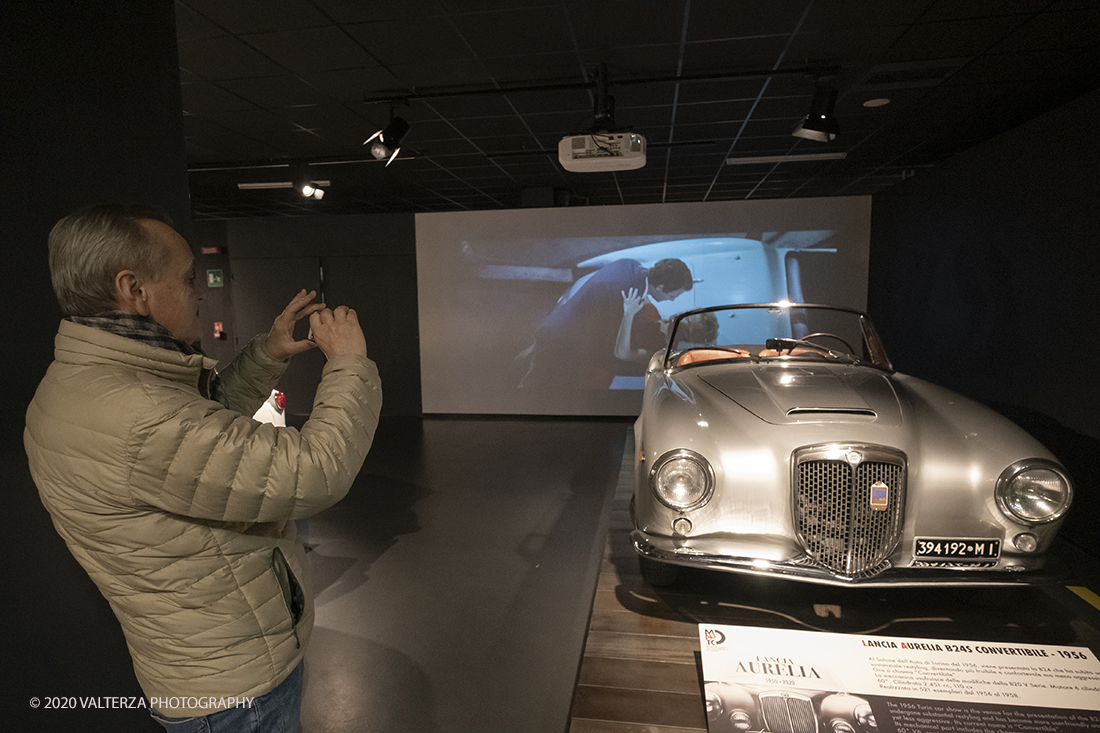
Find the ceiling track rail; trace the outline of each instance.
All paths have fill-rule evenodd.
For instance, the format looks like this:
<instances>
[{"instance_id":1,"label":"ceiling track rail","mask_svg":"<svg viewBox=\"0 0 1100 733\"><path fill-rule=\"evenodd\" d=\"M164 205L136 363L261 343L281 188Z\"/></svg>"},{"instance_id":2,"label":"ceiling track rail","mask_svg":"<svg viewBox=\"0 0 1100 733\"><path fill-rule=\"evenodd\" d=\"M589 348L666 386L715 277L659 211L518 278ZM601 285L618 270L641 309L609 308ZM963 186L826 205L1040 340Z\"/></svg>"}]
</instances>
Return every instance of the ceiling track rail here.
<instances>
[{"instance_id":1,"label":"ceiling track rail","mask_svg":"<svg viewBox=\"0 0 1100 733\"><path fill-rule=\"evenodd\" d=\"M413 90L406 92L394 91L375 96L364 95L363 102L367 104L391 104L406 103L417 100L455 97L510 94L515 93L597 88L599 81L595 78L587 81L560 82L548 82L523 85L503 85L480 88L448 88ZM841 71L840 66L810 66L795 68L671 76L639 77L615 79L614 86L649 84L706 82L764 78L802 76L814 79L823 79L835 76Z\"/></svg>"}]
</instances>

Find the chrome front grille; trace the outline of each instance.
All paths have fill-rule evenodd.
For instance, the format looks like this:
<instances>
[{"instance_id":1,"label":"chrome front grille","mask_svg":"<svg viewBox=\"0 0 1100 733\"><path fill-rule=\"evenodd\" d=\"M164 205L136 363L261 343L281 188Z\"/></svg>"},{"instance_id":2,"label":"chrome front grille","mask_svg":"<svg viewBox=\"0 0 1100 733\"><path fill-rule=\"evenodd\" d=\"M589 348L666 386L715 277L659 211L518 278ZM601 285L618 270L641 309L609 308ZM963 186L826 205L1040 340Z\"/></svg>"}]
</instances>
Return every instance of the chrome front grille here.
<instances>
[{"instance_id":1,"label":"chrome front grille","mask_svg":"<svg viewBox=\"0 0 1100 733\"><path fill-rule=\"evenodd\" d=\"M817 733L818 727L812 701L808 697L789 693L760 693L759 698L766 729L772 733Z\"/></svg>"},{"instance_id":2,"label":"chrome front grille","mask_svg":"<svg viewBox=\"0 0 1100 733\"><path fill-rule=\"evenodd\" d=\"M897 544L903 523L905 496L906 462L904 454L892 449L876 446L830 444L801 449L794 454L794 476L797 529L813 562L837 574L854 578L874 575L888 567L886 560ZM885 485L885 505L879 508L872 507L872 486L879 482Z\"/></svg>"}]
</instances>

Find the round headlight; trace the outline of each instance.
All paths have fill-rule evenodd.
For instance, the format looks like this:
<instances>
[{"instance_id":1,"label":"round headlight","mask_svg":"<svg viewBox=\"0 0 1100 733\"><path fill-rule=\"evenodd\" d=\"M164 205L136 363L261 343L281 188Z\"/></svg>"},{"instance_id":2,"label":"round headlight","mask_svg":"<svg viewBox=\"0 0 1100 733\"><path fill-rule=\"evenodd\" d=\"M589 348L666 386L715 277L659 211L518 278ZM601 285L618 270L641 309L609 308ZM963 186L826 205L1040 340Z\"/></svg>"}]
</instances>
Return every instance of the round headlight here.
<instances>
[{"instance_id":1,"label":"round headlight","mask_svg":"<svg viewBox=\"0 0 1100 733\"><path fill-rule=\"evenodd\" d=\"M698 453L685 449L679 449L667 453L657 460L651 472L651 487L660 501L671 508L681 510L693 508L703 505L708 501L713 491L714 481L713 471L708 461Z\"/></svg>"},{"instance_id":2,"label":"round headlight","mask_svg":"<svg viewBox=\"0 0 1100 733\"><path fill-rule=\"evenodd\" d=\"M877 731L878 726L871 707L867 704L859 704L853 711L857 721L862 728L869 731Z\"/></svg>"},{"instance_id":3,"label":"round headlight","mask_svg":"<svg viewBox=\"0 0 1100 733\"><path fill-rule=\"evenodd\" d=\"M716 720L723 714L723 705L721 697L713 691L707 691L705 698L705 708L708 720Z\"/></svg>"},{"instance_id":4,"label":"round headlight","mask_svg":"<svg viewBox=\"0 0 1100 733\"><path fill-rule=\"evenodd\" d=\"M1002 511L1011 518L1026 524L1040 524L1052 521L1062 516L1071 504L1072 492L1070 481L1062 469L1051 462L1037 459L1015 463L1003 472L997 483L996 492L997 501Z\"/></svg>"},{"instance_id":5,"label":"round headlight","mask_svg":"<svg viewBox=\"0 0 1100 733\"><path fill-rule=\"evenodd\" d=\"M748 712L741 710L734 710L730 716L730 723L734 730L739 731L749 731L752 727L752 719Z\"/></svg>"}]
</instances>

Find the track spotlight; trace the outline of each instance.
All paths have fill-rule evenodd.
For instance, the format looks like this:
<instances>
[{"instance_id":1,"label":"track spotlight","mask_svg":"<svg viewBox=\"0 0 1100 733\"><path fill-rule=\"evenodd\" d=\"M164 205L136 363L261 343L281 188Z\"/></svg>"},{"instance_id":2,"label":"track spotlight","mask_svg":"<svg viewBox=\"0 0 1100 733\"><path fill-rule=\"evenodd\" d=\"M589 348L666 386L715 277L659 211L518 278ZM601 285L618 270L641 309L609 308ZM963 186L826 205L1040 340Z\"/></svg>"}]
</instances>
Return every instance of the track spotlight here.
<instances>
[{"instance_id":1,"label":"track spotlight","mask_svg":"<svg viewBox=\"0 0 1100 733\"><path fill-rule=\"evenodd\" d=\"M839 126L834 116L834 109L838 91L834 88L817 86L814 91L809 114L798 123L791 135L820 142L831 142L839 135Z\"/></svg>"},{"instance_id":2,"label":"track spotlight","mask_svg":"<svg viewBox=\"0 0 1100 733\"><path fill-rule=\"evenodd\" d=\"M362 144L370 144L370 153L376 160L386 160L387 167L399 153L401 142L409 131L410 127L409 123L400 117L394 117L384 129L375 133Z\"/></svg>"},{"instance_id":3,"label":"track spotlight","mask_svg":"<svg viewBox=\"0 0 1100 733\"><path fill-rule=\"evenodd\" d=\"M305 198L321 199L324 195L321 185L329 185L329 181L320 181L312 179L309 174L309 165L303 162L296 165L296 173L294 186Z\"/></svg>"},{"instance_id":4,"label":"track spotlight","mask_svg":"<svg viewBox=\"0 0 1100 733\"><path fill-rule=\"evenodd\" d=\"M329 186L328 180L314 180L309 175L309 164L304 162L300 162L292 166L294 172L294 184L292 184L298 193L308 198L321 198L325 195L320 186Z\"/></svg>"},{"instance_id":5,"label":"track spotlight","mask_svg":"<svg viewBox=\"0 0 1100 733\"><path fill-rule=\"evenodd\" d=\"M320 200L324 195L324 191L320 186L320 182L310 181L302 184L299 189L303 196Z\"/></svg>"}]
</instances>

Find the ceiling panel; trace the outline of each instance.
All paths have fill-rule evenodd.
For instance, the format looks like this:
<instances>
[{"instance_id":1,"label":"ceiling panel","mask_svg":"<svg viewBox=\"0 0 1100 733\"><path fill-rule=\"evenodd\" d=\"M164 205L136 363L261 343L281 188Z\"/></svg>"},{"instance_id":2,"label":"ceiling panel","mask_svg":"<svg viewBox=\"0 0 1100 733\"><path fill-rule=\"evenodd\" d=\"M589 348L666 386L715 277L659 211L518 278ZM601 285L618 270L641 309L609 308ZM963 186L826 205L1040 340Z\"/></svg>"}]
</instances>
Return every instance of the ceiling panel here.
<instances>
[{"instance_id":1,"label":"ceiling panel","mask_svg":"<svg viewBox=\"0 0 1100 733\"><path fill-rule=\"evenodd\" d=\"M682 5L676 2L655 2L639 3L634 0L605 0L599 3L588 0L575 0L564 4L579 48L584 51L602 51L617 47L634 47L645 46L650 39L667 39L669 28L681 28L683 21Z\"/></svg>"},{"instance_id":2,"label":"ceiling panel","mask_svg":"<svg viewBox=\"0 0 1100 733\"><path fill-rule=\"evenodd\" d=\"M473 59L473 54L454 27L450 19L445 17L405 18L395 20L351 24L343 27L347 33L382 63L388 66L421 63L454 59Z\"/></svg>"},{"instance_id":3,"label":"ceiling panel","mask_svg":"<svg viewBox=\"0 0 1100 733\"><path fill-rule=\"evenodd\" d=\"M261 2L226 2L222 0L188 0L185 5L193 11L231 34L241 35L259 32L308 28L328 24L328 19L310 0L265 0Z\"/></svg>"},{"instance_id":4,"label":"ceiling panel","mask_svg":"<svg viewBox=\"0 0 1100 733\"><path fill-rule=\"evenodd\" d=\"M287 70L265 56L250 46L240 38L232 36L219 36L178 41L178 49L180 66L203 80L212 81L240 78L269 76L286 74Z\"/></svg>"},{"instance_id":5,"label":"ceiling panel","mask_svg":"<svg viewBox=\"0 0 1100 733\"><path fill-rule=\"evenodd\" d=\"M376 57L351 34L338 26L328 25L323 27L307 28L241 36L245 42L286 69L297 74L376 66L379 62Z\"/></svg>"},{"instance_id":6,"label":"ceiling panel","mask_svg":"<svg viewBox=\"0 0 1100 733\"><path fill-rule=\"evenodd\" d=\"M314 0L314 4L334 22L340 24L346 24L376 21L390 21L441 15L445 12L443 7L438 0L371 0L367 3L362 0Z\"/></svg>"},{"instance_id":7,"label":"ceiling panel","mask_svg":"<svg viewBox=\"0 0 1100 733\"><path fill-rule=\"evenodd\" d=\"M450 16L459 37L464 40L478 57L485 58L509 56L555 54L572 51L576 46L571 26L562 7L556 3L530 7L511 8L490 12ZM506 28L507 32L501 33L500 28Z\"/></svg>"},{"instance_id":8,"label":"ceiling panel","mask_svg":"<svg viewBox=\"0 0 1100 733\"><path fill-rule=\"evenodd\" d=\"M688 41L694 41L774 35L782 36L790 33L796 26L800 17L812 3L798 2L774 2L768 3L721 0L692 0L688 22Z\"/></svg>"},{"instance_id":9,"label":"ceiling panel","mask_svg":"<svg viewBox=\"0 0 1100 733\"><path fill-rule=\"evenodd\" d=\"M433 211L517 207L524 189L556 189L572 205L870 194L888 188L1010 128L1097 88L1100 6L1091 0L609 0L598 4L575 0L177 0L177 30L193 208L198 219L393 211ZM640 170L586 174L563 171L555 151L563 135L609 130L640 132L649 143L648 163ZM323 201L304 201L292 190L240 191L235 183L288 174L290 169L262 168L275 163L306 164L332 182ZM836 88L840 136L828 145L792 137L792 128L808 111L816 84ZM400 153L388 168L370 158L362 142L396 115L412 125ZM726 166L726 157L844 152L843 161ZM872 99L890 99L886 106L864 107ZM596 112L609 119L597 127Z\"/></svg>"}]
</instances>

